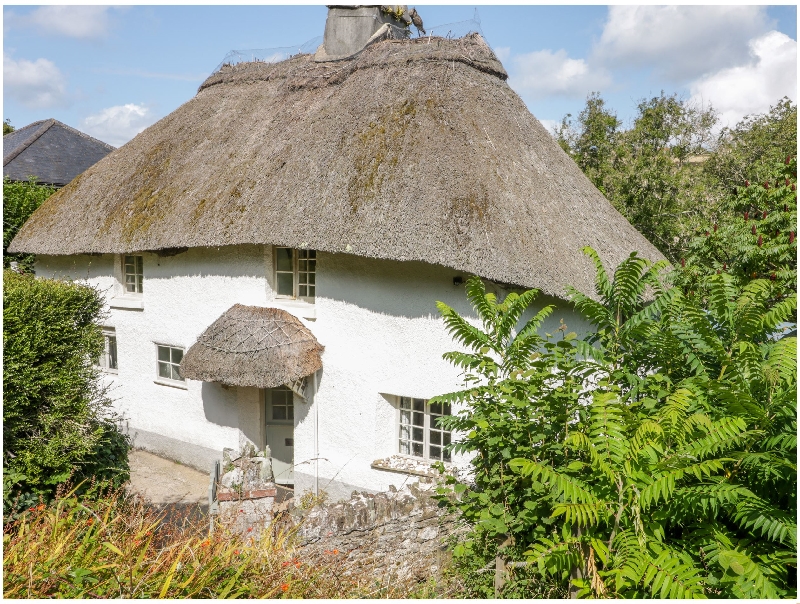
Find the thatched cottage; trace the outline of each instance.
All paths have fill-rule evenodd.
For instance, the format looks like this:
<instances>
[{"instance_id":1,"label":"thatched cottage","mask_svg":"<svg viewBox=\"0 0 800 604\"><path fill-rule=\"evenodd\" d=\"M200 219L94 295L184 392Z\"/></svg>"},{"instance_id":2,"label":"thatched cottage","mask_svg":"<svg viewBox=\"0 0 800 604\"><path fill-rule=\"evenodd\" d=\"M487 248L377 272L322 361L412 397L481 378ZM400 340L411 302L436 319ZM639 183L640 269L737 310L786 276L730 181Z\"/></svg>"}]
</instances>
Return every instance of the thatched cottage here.
<instances>
[{"instance_id":1,"label":"thatched cottage","mask_svg":"<svg viewBox=\"0 0 800 604\"><path fill-rule=\"evenodd\" d=\"M403 484L433 460L457 463L444 448L451 436L438 428L437 416L451 411L429 404L430 397L461 387L460 374L441 358L454 345L435 309L439 299L468 314L462 283L468 274L478 274L497 292L534 287L544 292L538 303L557 303L551 329L562 319L579 332L582 321L563 300L566 284L591 292L594 270L579 248L591 244L611 266L635 250L654 260L662 257L597 191L506 83L507 72L481 37L395 39L396 25L376 8L330 9L323 48L276 63L253 62L224 66L202 84L196 96L54 194L25 224L9 249L37 254L37 275L86 280L104 291L109 308L103 364L135 444L205 470L225 447L270 446L279 480L300 490L318 487L338 497L356 488L376 491Z\"/></svg>"}]
</instances>

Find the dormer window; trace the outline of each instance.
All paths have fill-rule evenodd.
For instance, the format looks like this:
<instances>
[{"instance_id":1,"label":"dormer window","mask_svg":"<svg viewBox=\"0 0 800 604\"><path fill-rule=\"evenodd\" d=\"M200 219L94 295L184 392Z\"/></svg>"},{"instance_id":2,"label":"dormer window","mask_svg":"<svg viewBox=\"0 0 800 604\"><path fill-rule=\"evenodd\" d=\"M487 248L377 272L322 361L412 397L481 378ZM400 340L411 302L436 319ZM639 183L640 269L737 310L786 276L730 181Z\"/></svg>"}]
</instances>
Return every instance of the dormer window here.
<instances>
[{"instance_id":1,"label":"dormer window","mask_svg":"<svg viewBox=\"0 0 800 604\"><path fill-rule=\"evenodd\" d=\"M301 250L285 247L275 247L275 280L277 297L284 298L300 299L313 304L315 298L316 250Z\"/></svg>"},{"instance_id":2,"label":"dormer window","mask_svg":"<svg viewBox=\"0 0 800 604\"><path fill-rule=\"evenodd\" d=\"M143 256L125 255L123 264L124 290L126 295L135 295L143 293Z\"/></svg>"}]
</instances>

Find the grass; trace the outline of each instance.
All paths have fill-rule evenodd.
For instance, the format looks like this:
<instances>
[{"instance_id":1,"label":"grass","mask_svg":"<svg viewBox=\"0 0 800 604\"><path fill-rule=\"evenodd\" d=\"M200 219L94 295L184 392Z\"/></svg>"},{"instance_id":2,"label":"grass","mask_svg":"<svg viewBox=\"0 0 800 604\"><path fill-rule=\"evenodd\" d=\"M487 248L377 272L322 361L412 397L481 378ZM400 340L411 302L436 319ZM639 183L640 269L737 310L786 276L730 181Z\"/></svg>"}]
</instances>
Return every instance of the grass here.
<instances>
[{"instance_id":1,"label":"grass","mask_svg":"<svg viewBox=\"0 0 800 604\"><path fill-rule=\"evenodd\" d=\"M96 597L149 598L218 598L255 597L259 598L444 597L457 596L457 583L432 580L393 585L391 581L347 564L346 555L338 550L317 552L297 547L294 530L274 524L264 529L260 535L235 535L219 525L209 537L207 517L198 513L155 510L139 498L117 491L94 500L80 500L73 492L59 494L51 505L40 504L21 513L4 526L3 541L4 598L73 598Z\"/></svg>"}]
</instances>

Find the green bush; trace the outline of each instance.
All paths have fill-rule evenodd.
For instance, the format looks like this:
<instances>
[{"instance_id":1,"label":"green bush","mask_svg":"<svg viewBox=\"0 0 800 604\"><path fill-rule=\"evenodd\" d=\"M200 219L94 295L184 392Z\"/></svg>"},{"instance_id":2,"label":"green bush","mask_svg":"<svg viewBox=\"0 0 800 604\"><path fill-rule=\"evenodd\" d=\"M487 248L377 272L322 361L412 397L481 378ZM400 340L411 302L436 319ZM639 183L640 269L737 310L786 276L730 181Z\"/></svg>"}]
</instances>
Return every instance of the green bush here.
<instances>
[{"instance_id":1,"label":"green bush","mask_svg":"<svg viewBox=\"0 0 800 604\"><path fill-rule=\"evenodd\" d=\"M3 268L10 268L10 261L17 261L24 272L33 272L35 259L34 254L7 254L7 248L22 226L36 209L51 195L56 191L54 187L37 184L34 178L26 182L13 182L4 177L3 184Z\"/></svg>"},{"instance_id":2,"label":"green bush","mask_svg":"<svg viewBox=\"0 0 800 604\"><path fill-rule=\"evenodd\" d=\"M6 270L4 274L3 310L4 362L3 385L3 436L4 510L10 510L15 499L24 506L40 497L51 499L58 485L71 479L74 484L86 479L82 491L96 487L99 481L118 485L128 479L127 440L117 429L109 413L110 402L99 380L98 371L92 362L102 351L103 339L97 322L103 308L100 294L93 288L68 282L36 278Z\"/></svg>"},{"instance_id":3,"label":"green bush","mask_svg":"<svg viewBox=\"0 0 800 604\"><path fill-rule=\"evenodd\" d=\"M440 489L442 504L455 506L474 527L471 537L454 548L455 558L478 557L489 563L494 555L513 561L503 595L535 595L567 589L579 597L795 597L797 531L796 406L796 337L777 335L795 316L797 295L766 278L739 284L730 273L704 277L704 296L685 296L679 288L663 289L660 266L631 255L610 278L594 251L587 249L598 271L594 298L572 290L569 298L594 329L583 339L563 328L560 337L537 334L542 321L553 309L547 306L515 333L514 328L537 292L511 293L500 303L475 277L467 283L468 296L483 325L477 328L441 302L438 306L450 331L467 352L447 353L446 358L465 371L467 388L432 400L463 406L461 412L441 422L464 435L453 450L472 454L473 488L454 482Z\"/></svg>"}]
</instances>

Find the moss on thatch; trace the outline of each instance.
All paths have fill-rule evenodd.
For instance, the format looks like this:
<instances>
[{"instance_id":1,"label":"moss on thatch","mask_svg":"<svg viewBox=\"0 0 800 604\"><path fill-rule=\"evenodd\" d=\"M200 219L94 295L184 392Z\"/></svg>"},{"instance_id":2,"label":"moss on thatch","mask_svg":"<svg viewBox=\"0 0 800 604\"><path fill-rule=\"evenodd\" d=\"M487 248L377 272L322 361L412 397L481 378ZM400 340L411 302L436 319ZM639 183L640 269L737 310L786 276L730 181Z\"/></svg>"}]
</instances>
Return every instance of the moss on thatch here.
<instances>
[{"instance_id":1,"label":"moss on thatch","mask_svg":"<svg viewBox=\"0 0 800 604\"><path fill-rule=\"evenodd\" d=\"M601 195L507 85L505 70L478 34L459 39L426 38L383 41L344 61L316 63L311 55L299 55L277 64L251 63L227 66L207 79L197 96L91 168L76 185L56 193L32 217L13 242L10 250L45 254L108 253L249 243L283 245L380 258L425 261L563 297L565 284L592 291L593 266L578 250L589 244L612 266L636 250L653 261L663 257Z\"/></svg>"},{"instance_id":2,"label":"moss on thatch","mask_svg":"<svg viewBox=\"0 0 800 604\"><path fill-rule=\"evenodd\" d=\"M288 384L312 374L322 368L321 354L323 349L314 336L297 318L280 309L247 306L236 304L222 315L200 335L196 343L189 348L182 360L180 367L183 378L247 387L270 388Z\"/></svg>"}]
</instances>

